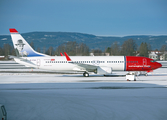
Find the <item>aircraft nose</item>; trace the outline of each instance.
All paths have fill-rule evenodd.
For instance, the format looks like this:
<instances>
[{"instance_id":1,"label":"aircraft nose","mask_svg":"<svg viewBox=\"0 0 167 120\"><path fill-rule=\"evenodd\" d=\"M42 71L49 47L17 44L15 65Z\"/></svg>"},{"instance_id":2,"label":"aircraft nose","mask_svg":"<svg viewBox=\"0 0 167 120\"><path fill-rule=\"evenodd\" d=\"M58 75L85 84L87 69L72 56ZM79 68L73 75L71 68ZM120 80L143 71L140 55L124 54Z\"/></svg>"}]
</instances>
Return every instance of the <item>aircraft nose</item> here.
<instances>
[{"instance_id":1,"label":"aircraft nose","mask_svg":"<svg viewBox=\"0 0 167 120\"><path fill-rule=\"evenodd\" d=\"M159 68L163 66L161 65L163 64L159 63Z\"/></svg>"},{"instance_id":2,"label":"aircraft nose","mask_svg":"<svg viewBox=\"0 0 167 120\"><path fill-rule=\"evenodd\" d=\"M162 64L157 62L157 68L163 67L162 66Z\"/></svg>"}]
</instances>

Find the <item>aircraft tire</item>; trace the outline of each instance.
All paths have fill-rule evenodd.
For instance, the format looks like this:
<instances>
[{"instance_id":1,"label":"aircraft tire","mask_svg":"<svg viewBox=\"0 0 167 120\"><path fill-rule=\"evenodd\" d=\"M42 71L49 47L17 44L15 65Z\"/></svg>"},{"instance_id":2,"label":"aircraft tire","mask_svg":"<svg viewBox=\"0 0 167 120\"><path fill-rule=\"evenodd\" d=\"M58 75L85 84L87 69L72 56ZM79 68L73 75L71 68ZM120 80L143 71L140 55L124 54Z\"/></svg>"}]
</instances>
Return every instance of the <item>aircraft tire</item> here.
<instances>
[{"instance_id":1,"label":"aircraft tire","mask_svg":"<svg viewBox=\"0 0 167 120\"><path fill-rule=\"evenodd\" d=\"M84 77L89 77L89 73L86 72L84 73L83 74Z\"/></svg>"}]
</instances>

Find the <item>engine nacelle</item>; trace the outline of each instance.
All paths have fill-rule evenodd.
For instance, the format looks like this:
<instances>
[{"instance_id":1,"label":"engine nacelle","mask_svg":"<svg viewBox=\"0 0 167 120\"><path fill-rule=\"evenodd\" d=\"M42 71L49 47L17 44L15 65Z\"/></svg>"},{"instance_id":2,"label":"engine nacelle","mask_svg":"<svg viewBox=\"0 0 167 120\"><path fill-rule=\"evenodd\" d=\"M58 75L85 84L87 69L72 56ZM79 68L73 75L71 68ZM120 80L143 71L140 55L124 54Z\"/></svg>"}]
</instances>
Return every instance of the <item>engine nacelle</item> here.
<instances>
[{"instance_id":1,"label":"engine nacelle","mask_svg":"<svg viewBox=\"0 0 167 120\"><path fill-rule=\"evenodd\" d=\"M112 68L110 67L101 67L99 66L95 72L97 74L104 74L102 75L107 74L112 74Z\"/></svg>"}]
</instances>

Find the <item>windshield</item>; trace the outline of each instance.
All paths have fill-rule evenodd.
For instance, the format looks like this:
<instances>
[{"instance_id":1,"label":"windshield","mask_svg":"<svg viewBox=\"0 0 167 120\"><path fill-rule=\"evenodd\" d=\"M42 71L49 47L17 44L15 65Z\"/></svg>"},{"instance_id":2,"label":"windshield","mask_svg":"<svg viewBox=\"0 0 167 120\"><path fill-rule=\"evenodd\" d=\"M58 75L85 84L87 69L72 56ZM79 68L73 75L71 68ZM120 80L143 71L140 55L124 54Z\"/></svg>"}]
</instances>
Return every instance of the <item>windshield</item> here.
<instances>
[{"instance_id":1,"label":"windshield","mask_svg":"<svg viewBox=\"0 0 167 120\"><path fill-rule=\"evenodd\" d=\"M152 62L156 62L153 60L149 61Z\"/></svg>"}]
</instances>

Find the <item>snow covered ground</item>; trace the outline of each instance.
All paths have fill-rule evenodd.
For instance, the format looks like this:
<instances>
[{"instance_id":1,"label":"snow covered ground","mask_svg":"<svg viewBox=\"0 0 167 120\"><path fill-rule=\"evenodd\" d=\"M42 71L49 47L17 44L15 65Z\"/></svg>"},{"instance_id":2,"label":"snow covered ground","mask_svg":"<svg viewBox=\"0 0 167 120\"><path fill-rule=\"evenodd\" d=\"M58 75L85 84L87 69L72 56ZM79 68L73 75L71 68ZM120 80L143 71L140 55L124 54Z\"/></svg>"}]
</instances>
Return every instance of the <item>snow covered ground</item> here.
<instances>
[{"instance_id":1,"label":"snow covered ground","mask_svg":"<svg viewBox=\"0 0 167 120\"><path fill-rule=\"evenodd\" d=\"M124 119L129 120L167 120L167 113L166 115L167 108L167 68L161 68L146 76L138 76L136 81L126 81L124 77L105 77L98 75L91 74L87 79L80 74L54 74L10 73L0 73L0 103L5 105L8 115L7 114L8 120L46 120L69 120L67 119L76 120L93 120L91 119L100 120L112 120L110 119L120 120ZM119 74L123 74L126 72L118 73Z\"/></svg>"}]
</instances>

